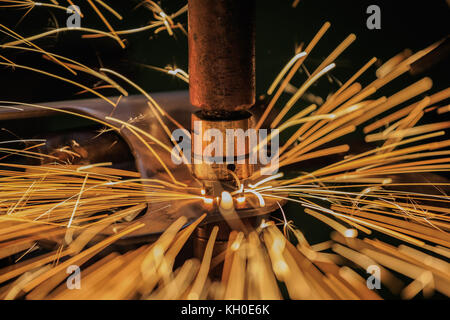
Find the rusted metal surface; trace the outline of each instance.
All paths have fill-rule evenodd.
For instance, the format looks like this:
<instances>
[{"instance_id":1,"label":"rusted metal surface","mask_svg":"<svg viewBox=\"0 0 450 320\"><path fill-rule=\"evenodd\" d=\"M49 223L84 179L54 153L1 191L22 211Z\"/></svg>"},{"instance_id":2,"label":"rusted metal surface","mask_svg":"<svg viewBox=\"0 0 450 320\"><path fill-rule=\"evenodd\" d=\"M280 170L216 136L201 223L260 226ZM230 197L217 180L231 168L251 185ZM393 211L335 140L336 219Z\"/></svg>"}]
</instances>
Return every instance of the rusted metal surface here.
<instances>
[{"instance_id":1,"label":"rusted metal surface","mask_svg":"<svg viewBox=\"0 0 450 320\"><path fill-rule=\"evenodd\" d=\"M203 112L216 117L228 118L228 113L240 110L248 110L255 102L255 23L254 14L255 0L188 0L189 52L189 64L190 98L192 105L202 108Z\"/></svg>"}]
</instances>

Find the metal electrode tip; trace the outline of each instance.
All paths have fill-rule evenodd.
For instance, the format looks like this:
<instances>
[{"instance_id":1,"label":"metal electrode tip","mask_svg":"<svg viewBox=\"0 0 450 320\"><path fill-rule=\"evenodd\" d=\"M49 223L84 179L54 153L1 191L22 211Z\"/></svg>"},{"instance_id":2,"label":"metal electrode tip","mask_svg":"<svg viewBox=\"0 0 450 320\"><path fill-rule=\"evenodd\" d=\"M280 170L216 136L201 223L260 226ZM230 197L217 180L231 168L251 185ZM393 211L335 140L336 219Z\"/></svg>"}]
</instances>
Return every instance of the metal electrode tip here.
<instances>
[{"instance_id":1,"label":"metal electrode tip","mask_svg":"<svg viewBox=\"0 0 450 320\"><path fill-rule=\"evenodd\" d=\"M220 206L222 210L228 211L232 210L234 207L232 195L228 192L227 191L223 191L221 195Z\"/></svg>"},{"instance_id":2,"label":"metal electrode tip","mask_svg":"<svg viewBox=\"0 0 450 320\"><path fill-rule=\"evenodd\" d=\"M218 120L205 117L202 111L198 111L192 115L192 121L191 125L192 131L192 159L194 175L199 179L205 181L205 183L219 180L226 181L244 180L251 176L254 170L254 164L250 163L250 137L247 130L254 128L254 118L249 112L245 111L233 113L233 117L228 120Z\"/></svg>"}]
</instances>

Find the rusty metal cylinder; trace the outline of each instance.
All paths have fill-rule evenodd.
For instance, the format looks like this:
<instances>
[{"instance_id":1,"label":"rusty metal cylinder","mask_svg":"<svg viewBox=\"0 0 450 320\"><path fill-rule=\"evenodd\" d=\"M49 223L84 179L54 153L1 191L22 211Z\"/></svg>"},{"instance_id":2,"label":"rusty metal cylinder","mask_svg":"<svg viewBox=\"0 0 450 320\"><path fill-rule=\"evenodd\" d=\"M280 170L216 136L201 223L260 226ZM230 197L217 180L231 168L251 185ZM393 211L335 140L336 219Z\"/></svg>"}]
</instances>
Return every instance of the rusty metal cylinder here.
<instances>
[{"instance_id":1,"label":"rusty metal cylinder","mask_svg":"<svg viewBox=\"0 0 450 320\"><path fill-rule=\"evenodd\" d=\"M255 102L255 0L188 0L189 77L190 85L190 100L193 105L201 108L203 113L219 118L228 118L230 112L249 109Z\"/></svg>"},{"instance_id":2,"label":"rusty metal cylinder","mask_svg":"<svg viewBox=\"0 0 450 320\"><path fill-rule=\"evenodd\" d=\"M253 173L254 167L249 157L251 145L249 130L254 126L254 120L252 114L246 111L234 112L233 117L226 120L218 120L215 118L207 118L203 112L199 111L192 115L192 152L193 171L196 177L204 181L205 183L219 180L224 181L233 181L236 177L240 180L246 179ZM214 144L215 148L211 148ZM215 159L208 159L212 157Z\"/></svg>"}]
</instances>

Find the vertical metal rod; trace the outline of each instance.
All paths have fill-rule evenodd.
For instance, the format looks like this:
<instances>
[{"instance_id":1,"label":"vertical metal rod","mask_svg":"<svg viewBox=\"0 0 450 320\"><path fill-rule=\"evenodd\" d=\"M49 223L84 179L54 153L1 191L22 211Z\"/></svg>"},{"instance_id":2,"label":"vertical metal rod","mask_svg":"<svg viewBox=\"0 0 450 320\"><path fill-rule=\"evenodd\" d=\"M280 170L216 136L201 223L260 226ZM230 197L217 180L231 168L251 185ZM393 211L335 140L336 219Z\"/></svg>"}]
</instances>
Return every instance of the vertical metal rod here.
<instances>
[{"instance_id":1,"label":"vertical metal rod","mask_svg":"<svg viewBox=\"0 0 450 320\"><path fill-rule=\"evenodd\" d=\"M193 105L201 108L204 113L211 117L227 119L228 114L236 111L247 110L255 103L255 0L188 0L188 23L190 94L190 100Z\"/></svg>"}]
</instances>

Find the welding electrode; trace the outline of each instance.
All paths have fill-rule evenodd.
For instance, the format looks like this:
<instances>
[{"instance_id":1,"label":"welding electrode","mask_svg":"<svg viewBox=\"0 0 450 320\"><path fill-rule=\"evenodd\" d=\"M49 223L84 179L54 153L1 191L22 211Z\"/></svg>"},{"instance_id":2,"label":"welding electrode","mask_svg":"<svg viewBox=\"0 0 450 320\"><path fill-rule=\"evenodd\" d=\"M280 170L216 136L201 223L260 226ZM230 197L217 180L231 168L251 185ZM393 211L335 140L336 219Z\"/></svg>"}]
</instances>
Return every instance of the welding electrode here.
<instances>
[{"instance_id":1,"label":"welding electrode","mask_svg":"<svg viewBox=\"0 0 450 320\"><path fill-rule=\"evenodd\" d=\"M193 132L193 149L195 153L195 137L202 139L202 133L209 129L214 128L218 130L225 136L227 129L241 129L245 131L253 126L253 117L247 110L255 104L255 0L188 0L189 77L190 99L193 105L201 109L192 116L192 129L196 128L197 132ZM194 163L194 175L206 183L210 181L230 181L237 177L244 180L252 174L253 167L248 161L244 164L231 163L224 163L209 165ZM237 154L237 147L234 154L235 158L248 158L249 145L245 145L243 154ZM202 143L201 151L193 157L201 157L206 144ZM226 150L225 140L224 144L222 150Z\"/></svg>"},{"instance_id":2,"label":"welding electrode","mask_svg":"<svg viewBox=\"0 0 450 320\"><path fill-rule=\"evenodd\" d=\"M188 19L190 101L193 105L201 108L203 112L212 117L227 118L229 113L242 110L248 110L255 102L255 25L254 20L255 0L188 0Z\"/></svg>"}]
</instances>

